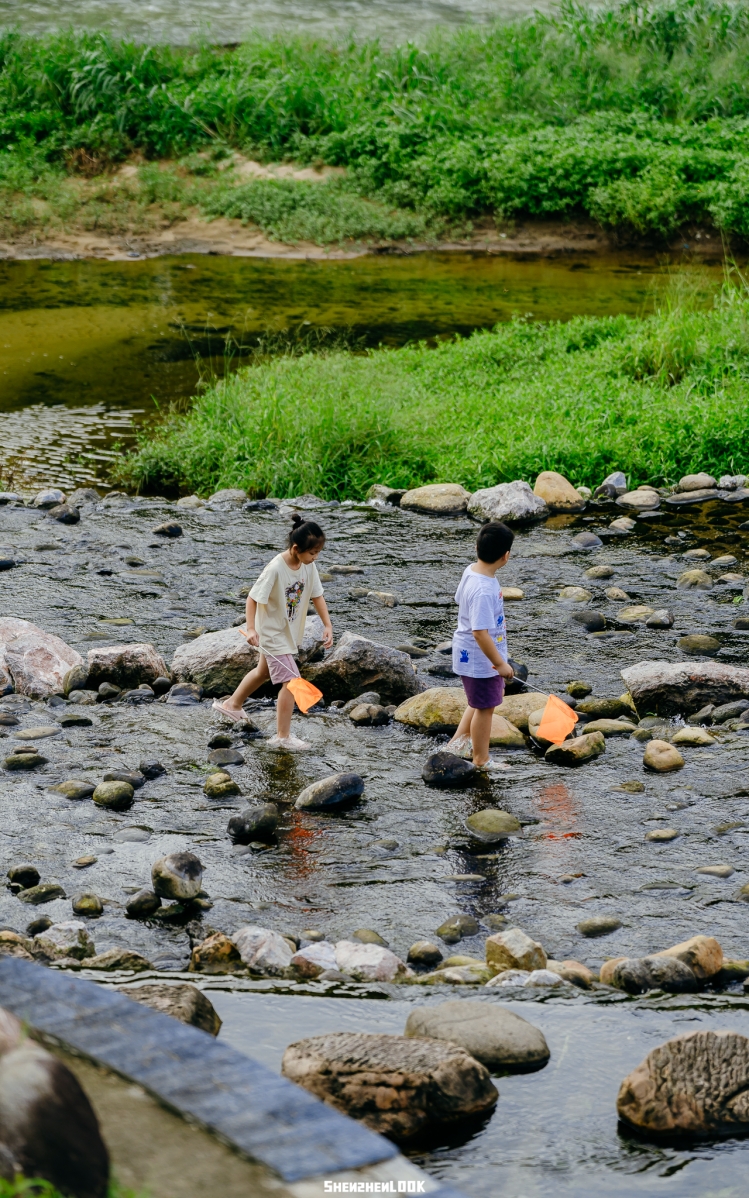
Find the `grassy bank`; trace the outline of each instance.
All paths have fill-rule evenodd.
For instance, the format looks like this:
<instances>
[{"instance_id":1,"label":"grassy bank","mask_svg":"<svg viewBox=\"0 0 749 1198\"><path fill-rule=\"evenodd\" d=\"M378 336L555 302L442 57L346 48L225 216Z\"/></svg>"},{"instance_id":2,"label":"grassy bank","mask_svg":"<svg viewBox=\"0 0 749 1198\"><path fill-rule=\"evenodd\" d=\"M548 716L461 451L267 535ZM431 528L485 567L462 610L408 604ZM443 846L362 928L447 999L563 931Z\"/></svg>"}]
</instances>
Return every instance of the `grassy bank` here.
<instances>
[{"instance_id":1,"label":"grassy bank","mask_svg":"<svg viewBox=\"0 0 749 1198\"><path fill-rule=\"evenodd\" d=\"M314 493L327 498L357 498L375 481L404 487L432 481L457 481L472 489L518 478L532 481L543 468L560 470L577 484L596 485L611 469L624 469L634 482L671 483L689 471L749 472L749 299L744 288L728 284L710 309L700 308L677 286L651 318L582 318L543 326L520 320L433 349L417 346L358 355L347 352L281 357L251 366L207 389L186 413L172 413L163 426L144 437L140 451L122 466L121 481L147 489L177 487L206 494L225 486L242 486L257 496Z\"/></svg>"},{"instance_id":2,"label":"grassy bank","mask_svg":"<svg viewBox=\"0 0 749 1198\"><path fill-rule=\"evenodd\" d=\"M583 214L617 230L667 238L687 222L709 222L728 234L749 237L749 4L710 0L668 0L589 11L567 0L554 14L435 35L426 45L386 48L375 42L333 44L307 39L256 38L236 48L135 46L97 35L64 35L32 40L9 32L0 38L0 204L6 231L76 221L101 229L131 219L174 219L191 205L208 215L236 215L281 238L319 240L436 236L450 226L490 216L503 220ZM318 184L244 179L231 163L234 151L262 160L326 164L345 168L345 177ZM130 159L163 164L127 182L110 183L118 163Z\"/></svg>"}]
</instances>

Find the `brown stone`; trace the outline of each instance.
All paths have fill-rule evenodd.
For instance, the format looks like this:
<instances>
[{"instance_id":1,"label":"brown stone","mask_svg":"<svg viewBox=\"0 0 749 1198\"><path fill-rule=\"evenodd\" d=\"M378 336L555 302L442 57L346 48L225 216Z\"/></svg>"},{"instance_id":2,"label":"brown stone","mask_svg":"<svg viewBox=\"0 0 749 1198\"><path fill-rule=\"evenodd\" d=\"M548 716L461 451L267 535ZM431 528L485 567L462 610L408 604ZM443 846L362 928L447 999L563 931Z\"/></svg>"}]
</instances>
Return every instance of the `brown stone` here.
<instances>
[{"instance_id":1,"label":"brown stone","mask_svg":"<svg viewBox=\"0 0 749 1198\"><path fill-rule=\"evenodd\" d=\"M723 965L723 954L721 946L715 938L703 935L697 935L687 940L660 952L651 955L658 957L672 957L680 960L689 966L698 978L705 979L712 977L719 972Z\"/></svg>"},{"instance_id":2,"label":"brown stone","mask_svg":"<svg viewBox=\"0 0 749 1198\"><path fill-rule=\"evenodd\" d=\"M244 967L238 950L231 940L221 932L217 932L196 945L192 950L190 963L188 968L190 972L202 972L208 974L221 974L233 972Z\"/></svg>"},{"instance_id":3,"label":"brown stone","mask_svg":"<svg viewBox=\"0 0 749 1198\"><path fill-rule=\"evenodd\" d=\"M486 1114L495 1106L498 1096L487 1069L461 1048L451 1042L427 1038L339 1032L310 1038L291 1044L283 1056L282 1073L317 1097L363 1123L372 1129L397 1141L409 1140L421 1132Z\"/></svg>"},{"instance_id":4,"label":"brown stone","mask_svg":"<svg viewBox=\"0 0 749 1198\"><path fill-rule=\"evenodd\" d=\"M534 494L543 499L551 511L582 511L586 505L585 501L580 494L564 476L554 471L543 471L537 477L534 487Z\"/></svg>"},{"instance_id":5,"label":"brown stone","mask_svg":"<svg viewBox=\"0 0 749 1198\"><path fill-rule=\"evenodd\" d=\"M735 1135L749 1130L749 1040L733 1030L695 1031L671 1040L653 1050L622 1082L617 1099L617 1110L620 1119L642 1132L658 1135Z\"/></svg>"},{"instance_id":6,"label":"brown stone","mask_svg":"<svg viewBox=\"0 0 749 1198\"><path fill-rule=\"evenodd\" d=\"M153 645L146 643L133 643L121 645L94 647L88 651L88 674L87 685L89 689L97 689L105 681L124 689L134 688L143 683L152 684L157 678L168 676L169 672L166 663Z\"/></svg>"},{"instance_id":7,"label":"brown stone","mask_svg":"<svg viewBox=\"0 0 749 1198\"><path fill-rule=\"evenodd\" d=\"M684 759L678 750L667 742L660 740L651 740L646 747L643 759L643 763L645 767L657 772L668 772L680 769L684 766Z\"/></svg>"},{"instance_id":8,"label":"brown stone","mask_svg":"<svg viewBox=\"0 0 749 1198\"><path fill-rule=\"evenodd\" d=\"M135 1001L148 1006L155 1010L175 1018L186 1024L194 1026L214 1036L218 1035L222 1022L209 999L195 986L191 984L171 985L167 983L158 983L141 986L130 986L122 988L121 992Z\"/></svg>"},{"instance_id":9,"label":"brown stone","mask_svg":"<svg viewBox=\"0 0 749 1198\"><path fill-rule=\"evenodd\" d=\"M544 707L549 698L548 694L532 693L505 696L502 703L495 708L495 715L503 717L522 732L528 733L528 720L531 713Z\"/></svg>"},{"instance_id":10,"label":"brown stone","mask_svg":"<svg viewBox=\"0 0 749 1198\"><path fill-rule=\"evenodd\" d=\"M400 505L402 509L433 515L455 515L466 511L470 493L458 484L431 484L408 491L402 496Z\"/></svg>"},{"instance_id":11,"label":"brown stone","mask_svg":"<svg viewBox=\"0 0 749 1198\"><path fill-rule=\"evenodd\" d=\"M566 741L558 745L553 745L545 752L545 759L553 764L571 767L576 767L596 758L605 752L605 738L601 732L593 732Z\"/></svg>"},{"instance_id":12,"label":"brown stone","mask_svg":"<svg viewBox=\"0 0 749 1198\"><path fill-rule=\"evenodd\" d=\"M510 969L534 970L546 968L547 957L542 945L531 938L519 928L514 927L488 937L485 946L486 963L497 973Z\"/></svg>"},{"instance_id":13,"label":"brown stone","mask_svg":"<svg viewBox=\"0 0 749 1198\"><path fill-rule=\"evenodd\" d=\"M621 962L628 958L621 956L605 961L600 970L599 975L600 982L607 985L613 985L613 976L616 966Z\"/></svg>"}]
</instances>

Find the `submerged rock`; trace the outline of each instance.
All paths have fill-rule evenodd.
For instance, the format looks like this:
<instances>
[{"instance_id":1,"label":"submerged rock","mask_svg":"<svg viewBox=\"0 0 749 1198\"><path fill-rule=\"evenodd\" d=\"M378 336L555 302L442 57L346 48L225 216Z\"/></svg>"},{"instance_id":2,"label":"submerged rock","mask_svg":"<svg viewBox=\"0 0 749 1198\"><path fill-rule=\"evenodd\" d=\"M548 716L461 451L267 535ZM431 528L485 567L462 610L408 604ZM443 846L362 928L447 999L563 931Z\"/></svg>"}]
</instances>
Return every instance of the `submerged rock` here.
<instances>
[{"instance_id":1,"label":"submerged rock","mask_svg":"<svg viewBox=\"0 0 749 1198\"><path fill-rule=\"evenodd\" d=\"M202 688L202 693L209 697L222 697L233 693L245 675L257 665L259 651L245 640L236 626L222 631L206 633L189 642L178 647L172 660L171 674L178 682L194 684Z\"/></svg>"},{"instance_id":2,"label":"submerged rock","mask_svg":"<svg viewBox=\"0 0 749 1198\"><path fill-rule=\"evenodd\" d=\"M541 519L550 513L545 501L533 492L526 481L517 480L512 482L478 490L469 496L467 507L469 514L479 521L501 521L507 523L518 523Z\"/></svg>"},{"instance_id":3,"label":"submerged rock","mask_svg":"<svg viewBox=\"0 0 749 1198\"><path fill-rule=\"evenodd\" d=\"M356 800L364 793L364 780L356 773L343 773L332 775L308 786L298 796L294 805L297 810L328 810Z\"/></svg>"},{"instance_id":4,"label":"submerged rock","mask_svg":"<svg viewBox=\"0 0 749 1198\"><path fill-rule=\"evenodd\" d=\"M446 944L453 944L459 942L463 937L476 935L479 931L479 924L473 916L463 913L459 913L445 921L436 929L436 933Z\"/></svg>"},{"instance_id":5,"label":"submerged rock","mask_svg":"<svg viewBox=\"0 0 749 1198\"><path fill-rule=\"evenodd\" d=\"M222 1025L222 1021L207 996L194 985L187 983L177 985L165 983L121 987L121 992L129 998L164 1014L169 1015L186 1024L197 1027L213 1036L217 1036Z\"/></svg>"},{"instance_id":6,"label":"submerged rock","mask_svg":"<svg viewBox=\"0 0 749 1198\"><path fill-rule=\"evenodd\" d=\"M521 833L522 829L520 824L516 817L500 809L488 808L480 811L466 818L465 825L471 835L487 843L497 843L511 836L516 836Z\"/></svg>"},{"instance_id":7,"label":"submerged rock","mask_svg":"<svg viewBox=\"0 0 749 1198\"><path fill-rule=\"evenodd\" d=\"M429 755L422 769L422 778L427 785L437 788L458 788L475 783L478 772L472 763L445 749Z\"/></svg>"},{"instance_id":8,"label":"submerged rock","mask_svg":"<svg viewBox=\"0 0 749 1198\"><path fill-rule=\"evenodd\" d=\"M661 716L695 713L707 704L721 705L738 699L749 698L749 669L712 661L671 663L663 661L642 661L620 672L637 708Z\"/></svg>"},{"instance_id":9,"label":"submerged rock","mask_svg":"<svg viewBox=\"0 0 749 1198\"><path fill-rule=\"evenodd\" d=\"M457 1044L491 1071L536 1069L544 1065L550 1057L550 1051L542 1032L517 1014L497 1004L460 999L426 1007L418 1007L409 1014L405 1029L405 1036L443 1040Z\"/></svg>"},{"instance_id":10,"label":"submerged rock","mask_svg":"<svg viewBox=\"0 0 749 1198\"><path fill-rule=\"evenodd\" d=\"M406 654L346 630L333 650L321 662L304 666L304 677L322 690L327 699L351 699L368 690L374 690L379 694L382 704L399 703L421 691L424 687L415 673L410 657Z\"/></svg>"},{"instance_id":11,"label":"submerged rock","mask_svg":"<svg viewBox=\"0 0 749 1198\"><path fill-rule=\"evenodd\" d=\"M322 1100L393 1140L406 1141L425 1131L487 1114L496 1105L498 1094L485 1067L457 1045L440 1040L345 1032L308 1038L290 1045L284 1055L281 1073Z\"/></svg>"},{"instance_id":12,"label":"submerged rock","mask_svg":"<svg viewBox=\"0 0 749 1198\"><path fill-rule=\"evenodd\" d=\"M437 515L456 515L465 512L470 495L468 491L459 484L431 484L408 491L402 495L399 506L403 509L421 513Z\"/></svg>"},{"instance_id":13,"label":"submerged rock","mask_svg":"<svg viewBox=\"0 0 749 1198\"><path fill-rule=\"evenodd\" d=\"M749 1038L728 1030L693 1031L673 1039L652 1050L641 1064L622 1081L617 1100L618 1117L639 1131L657 1136L670 1135L744 1135L749 1129Z\"/></svg>"}]
</instances>

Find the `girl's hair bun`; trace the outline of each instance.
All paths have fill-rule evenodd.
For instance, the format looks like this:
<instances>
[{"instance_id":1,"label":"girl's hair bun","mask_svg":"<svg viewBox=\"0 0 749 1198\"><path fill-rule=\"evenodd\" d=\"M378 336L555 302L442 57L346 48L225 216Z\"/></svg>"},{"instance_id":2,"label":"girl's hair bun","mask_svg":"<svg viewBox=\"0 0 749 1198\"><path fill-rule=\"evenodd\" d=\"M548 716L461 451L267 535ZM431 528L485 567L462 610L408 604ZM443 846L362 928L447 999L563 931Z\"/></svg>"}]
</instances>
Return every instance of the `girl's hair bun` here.
<instances>
[{"instance_id":1,"label":"girl's hair bun","mask_svg":"<svg viewBox=\"0 0 749 1198\"><path fill-rule=\"evenodd\" d=\"M325 541L325 534L321 527L314 521L306 520L298 513L294 513L292 517L292 525L289 534L289 547L296 546L299 551L303 552L323 545Z\"/></svg>"},{"instance_id":2,"label":"girl's hair bun","mask_svg":"<svg viewBox=\"0 0 749 1198\"><path fill-rule=\"evenodd\" d=\"M298 528L304 521L303 517L296 511L292 516L292 529Z\"/></svg>"}]
</instances>

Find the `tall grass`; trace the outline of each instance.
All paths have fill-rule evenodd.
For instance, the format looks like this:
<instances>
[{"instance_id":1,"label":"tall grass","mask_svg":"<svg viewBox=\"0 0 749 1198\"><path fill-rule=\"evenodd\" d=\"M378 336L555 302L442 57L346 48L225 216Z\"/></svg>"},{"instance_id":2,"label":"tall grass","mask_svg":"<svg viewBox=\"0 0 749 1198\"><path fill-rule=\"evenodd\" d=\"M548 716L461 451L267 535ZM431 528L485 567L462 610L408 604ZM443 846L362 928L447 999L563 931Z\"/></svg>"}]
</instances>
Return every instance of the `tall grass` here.
<instances>
[{"instance_id":1,"label":"tall grass","mask_svg":"<svg viewBox=\"0 0 749 1198\"><path fill-rule=\"evenodd\" d=\"M308 38L253 38L238 48L138 46L97 34L63 34L36 40L6 32L0 42L0 185L29 193L50 168L92 173L135 153L150 159L240 150L267 160L294 159L346 167L349 204L336 229L384 222L383 213L351 206L356 195L373 199L385 210L460 221L489 213L505 219L583 213L611 226L665 237L689 220L708 220L728 232L749 237L749 3L745 0L632 0L599 10L565 0L552 14L434 34L424 45L382 46L376 41L332 43ZM272 185L255 184L243 198L220 186L206 207L215 214L241 210L261 224L278 199ZM331 211L342 203L340 186L322 194ZM308 198L300 191L299 209L310 210ZM318 237L331 237L323 219Z\"/></svg>"},{"instance_id":2,"label":"tall grass","mask_svg":"<svg viewBox=\"0 0 749 1198\"><path fill-rule=\"evenodd\" d=\"M178 487L206 494L223 486L243 486L255 495L292 495L308 490L328 498L359 498L373 482L408 487L431 481L460 482L471 490L516 478L532 481L540 470L557 469L577 483L596 484L613 469L624 469L633 482L668 483L691 471L749 473L749 298L742 287L727 286L709 309L699 309L692 295L672 294L650 318L576 318L568 323L541 325L521 320L431 349L420 346L358 354L343 352L280 358L244 369L207 389L186 413L173 412L161 429L149 431L136 455L122 465L122 480L143 488Z\"/></svg>"}]
</instances>

